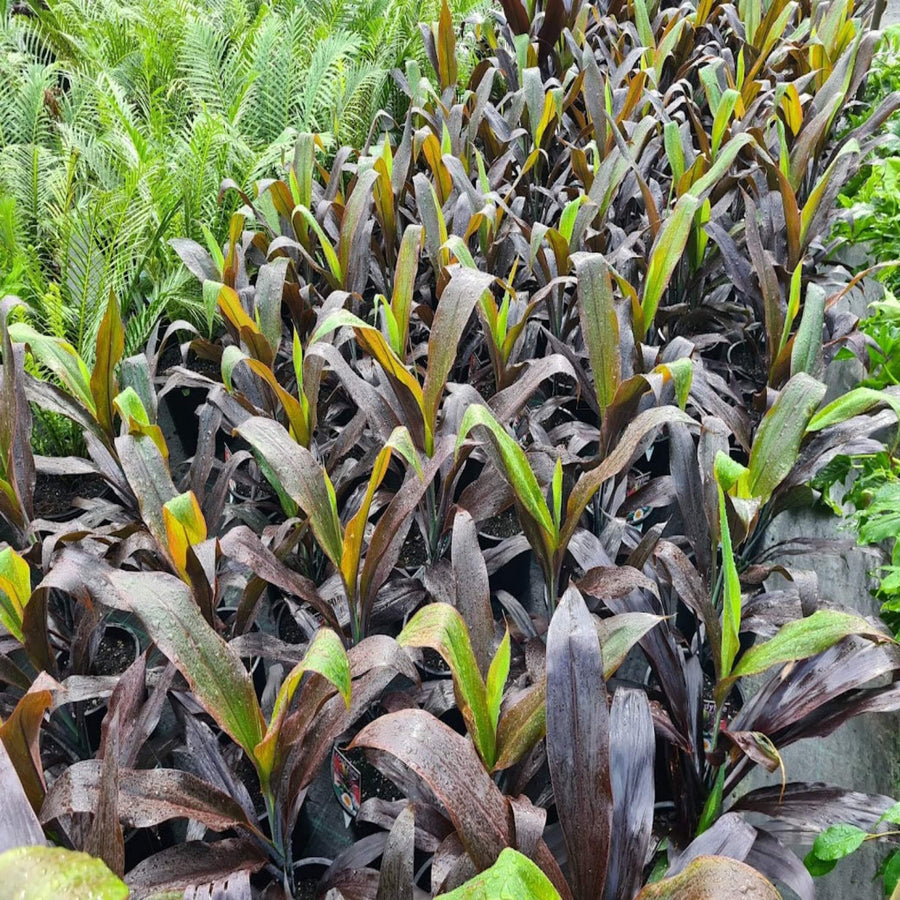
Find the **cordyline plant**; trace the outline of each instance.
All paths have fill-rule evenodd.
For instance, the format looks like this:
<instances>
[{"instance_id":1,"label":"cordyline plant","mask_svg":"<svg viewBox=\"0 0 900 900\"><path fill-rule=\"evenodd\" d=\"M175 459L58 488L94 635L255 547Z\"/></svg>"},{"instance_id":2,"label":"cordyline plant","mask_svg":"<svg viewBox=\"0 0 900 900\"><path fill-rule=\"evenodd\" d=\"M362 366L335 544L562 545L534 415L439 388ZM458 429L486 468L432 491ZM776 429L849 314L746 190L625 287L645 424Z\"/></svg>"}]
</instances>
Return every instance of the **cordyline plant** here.
<instances>
[{"instance_id":1,"label":"cordyline plant","mask_svg":"<svg viewBox=\"0 0 900 900\"><path fill-rule=\"evenodd\" d=\"M363 749L403 796L365 799L355 820L369 832L331 855L314 891L344 897L484 896L498 884L548 897L775 896L775 883L812 898L812 876L785 844L842 823L887 840L889 798L793 780L780 755L794 741L828 734L854 715L900 708L900 654L884 627L832 602L793 557L813 545L802 538L766 549L766 530L776 516L811 497L810 482L835 456L878 452L900 409L893 388L826 392L836 356L868 354L844 299L858 281L831 259L835 195L875 146L877 127L899 104L892 96L857 130L839 133L841 111L856 97L875 45L864 6L791 4L508 3L478 27L480 62L461 85L450 12L422 33L438 87L398 74L410 111L389 133L325 159L315 135L301 135L284 177L243 193L223 247L175 242L225 333L216 341L194 338L192 351L219 365L221 381L179 366L157 376L161 348L182 322L126 360L111 297L90 372L70 347L2 316L0 510L11 531L0 556L0 777L12 795L22 838L3 837L21 860L83 873L121 892L120 883L77 852L97 857L139 897L219 891L272 898L298 893L306 854L300 809L336 740ZM60 523L34 517L35 470L100 474L108 493ZM27 402L43 402L82 426L90 460L32 461ZM181 386L205 390L196 455L175 462L157 410ZM138 650L116 678L95 673L103 631L116 626L131 632ZM737 795L753 766L782 771L782 784ZM277 622L286 609L301 635L289 642ZM14 850L49 839L62 846L51 862L42 849ZM164 824L187 818L187 835Z\"/></svg>"}]
</instances>

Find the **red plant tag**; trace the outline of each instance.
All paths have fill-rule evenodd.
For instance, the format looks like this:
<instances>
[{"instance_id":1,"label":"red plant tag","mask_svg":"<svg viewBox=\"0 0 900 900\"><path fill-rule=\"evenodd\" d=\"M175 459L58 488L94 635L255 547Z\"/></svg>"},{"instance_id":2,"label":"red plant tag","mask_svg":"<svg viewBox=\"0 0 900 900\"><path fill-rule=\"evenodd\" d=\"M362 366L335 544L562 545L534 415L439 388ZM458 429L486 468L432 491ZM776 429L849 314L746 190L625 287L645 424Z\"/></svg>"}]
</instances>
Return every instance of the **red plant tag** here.
<instances>
[{"instance_id":1,"label":"red plant tag","mask_svg":"<svg viewBox=\"0 0 900 900\"><path fill-rule=\"evenodd\" d=\"M332 781L335 794L344 811L351 816L355 817L358 812L361 801L361 779L360 772L353 764L337 744L334 745L332 757Z\"/></svg>"}]
</instances>

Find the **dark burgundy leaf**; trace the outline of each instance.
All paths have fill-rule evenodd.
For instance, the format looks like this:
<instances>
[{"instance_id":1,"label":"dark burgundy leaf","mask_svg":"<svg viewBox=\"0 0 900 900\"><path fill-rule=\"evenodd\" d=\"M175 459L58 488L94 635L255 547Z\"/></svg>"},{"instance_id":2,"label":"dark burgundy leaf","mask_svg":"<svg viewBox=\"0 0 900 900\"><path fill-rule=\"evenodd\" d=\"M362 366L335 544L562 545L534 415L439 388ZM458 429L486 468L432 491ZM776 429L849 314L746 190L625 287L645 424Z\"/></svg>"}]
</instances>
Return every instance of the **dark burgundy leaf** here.
<instances>
[{"instance_id":1,"label":"dark burgundy leaf","mask_svg":"<svg viewBox=\"0 0 900 900\"><path fill-rule=\"evenodd\" d=\"M131 900L145 900L155 894L186 889L194 886L223 881L242 871L255 872L265 865L267 858L263 851L253 843L244 839L226 839L213 843L192 841L165 850L150 857L139 864L128 873L125 880L132 892Z\"/></svg>"},{"instance_id":2,"label":"dark burgundy leaf","mask_svg":"<svg viewBox=\"0 0 900 900\"><path fill-rule=\"evenodd\" d=\"M595 900L603 894L610 849L613 803L610 773L609 718L599 639L593 621L580 593L571 587L564 595L551 621L547 641L547 754L557 811L568 851L569 869L575 900Z\"/></svg>"},{"instance_id":3,"label":"dark burgundy leaf","mask_svg":"<svg viewBox=\"0 0 900 900\"><path fill-rule=\"evenodd\" d=\"M610 768L613 803L612 831L613 837L604 896L607 900L634 896L640 885L642 871L647 858L653 822L655 794L654 778L655 736L650 706L644 691L620 688L614 694L609 723L610 735Z\"/></svg>"}]
</instances>

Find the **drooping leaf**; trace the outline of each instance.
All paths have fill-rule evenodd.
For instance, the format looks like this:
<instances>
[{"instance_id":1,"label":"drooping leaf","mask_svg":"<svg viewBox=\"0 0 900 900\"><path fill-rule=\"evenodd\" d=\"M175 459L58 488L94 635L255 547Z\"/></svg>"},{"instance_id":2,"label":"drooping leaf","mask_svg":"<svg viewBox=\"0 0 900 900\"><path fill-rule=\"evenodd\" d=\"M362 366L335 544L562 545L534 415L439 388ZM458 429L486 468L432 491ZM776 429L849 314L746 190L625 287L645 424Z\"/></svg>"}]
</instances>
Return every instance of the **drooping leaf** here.
<instances>
[{"instance_id":1,"label":"drooping leaf","mask_svg":"<svg viewBox=\"0 0 900 900\"><path fill-rule=\"evenodd\" d=\"M446 810L464 847L479 870L490 868L504 848L512 845L513 836L507 802L486 771L470 742L423 710L409 709L383 716L368 725L357 735L352 745L379 749L394 756L425 782ZM564 898L572 897L557 864L545 843L540 840L534 854L534 859Z\"/></svg>"}]
</instances>

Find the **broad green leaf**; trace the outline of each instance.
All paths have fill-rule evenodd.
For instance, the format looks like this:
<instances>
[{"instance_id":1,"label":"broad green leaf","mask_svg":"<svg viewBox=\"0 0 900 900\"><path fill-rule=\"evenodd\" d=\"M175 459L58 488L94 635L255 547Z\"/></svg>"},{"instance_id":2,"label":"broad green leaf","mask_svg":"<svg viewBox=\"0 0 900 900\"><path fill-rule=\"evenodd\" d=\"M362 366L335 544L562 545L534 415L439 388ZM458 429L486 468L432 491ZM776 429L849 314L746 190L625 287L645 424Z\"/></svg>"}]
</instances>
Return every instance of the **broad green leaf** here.
<instances>
[{"instance_id":1,"label":"broad green leaf","mask_svg":"<svg viewBox=\"0 0 900 900\"><path fill-rule=\"evenodd\" d=\"M504 689L509 674L511 655L509 631L507 630L490 665L486 680L486 701L491 723L495 733L497 728Z\"/></svg>"},{"instance_id":2,"label":"broad green leaf","mask_svg":"<svg viewBox=\"0 0 900 900\"><path fill-rule=\"evenodd\" d=\"M410 317L412 309L419 256L423 241L423 229L421 225L409 225L403 232L396 264L393 289L390 308L397 326L398 332L396 342L391 345L398 358L405 359Z\"/></svg>"},{"instance_id":3,"label":"broad green leaf","mask_svg":"<svg viewBox=\"0 0 900 900\"><path fill-rule=\"evenodd\" d=\"M884 404L889 405L900 419L900 397L894 394L865 387L857 387L824 407L811 418L807 428L807 432L817 432L869 411L877 406Z\"/></svg>"},{"instance_id":4,"label":"broad green leaf","mask_svg":"<svg viewBox=\"0 0 900 900\"><path fill-rule=\"evenodd\" d=\"M674 382L676 399L680 409L684 410L690 394L694 369L692 360L688 357L683 357L668 363L663 363L655 367L653 371L662 374L666 380L670 379Z\"/></svg>"},{"instance_id":5,"label":"broad green leaf","mask_svg":"<svg viewBox=\"0 0 900 900\"><path fill-rule=\"evenodd\" d=\"M573 257L577 280L577 303L582 335L592 372L595 393L602 417L612 403L621 380L621 355L619 325L609 269L602 255L577 253Z\"/></svg>"},{"instance_id":6,"label":"broad green leaf","mask_svg":"<svg viewBox=\"0 0 900 900\"><path fill-rule=\"evenodd\" d=\"M328 680L341 695L349 710L351 695L351 675L348 657L339 636L330 629L322 628L316 634L301 662L294 667L282 683L277 695L270 722L263 740L255 747L254 754L265 789L274 767L276 746L280 729L302 677L309 672L316 672Z\"/></svg>"},{"instance_id":7,"label":"broad green leaf","mask_svg":"<svg viewBox=\"0 0 900 900\"><path fill-rule=\"evenodd\" d=\"M722 139L729 124L736 105L740 97L740 93L733 89L728 89L723 93L716 110L713 125L711 147L713 160L717 158Z\"/></svg>"},{"instance_id":8,"label":"broad green leaf","mask_svg":"<svg viewBox=\"0 0 900 900\"><path fill-rule=\"evenodd\" d=\"M28 563L12 548L8 547L0 551L0 621L4 626L20 643L24 643L22 628L22 618L25 607L31 595L30 569Z\"/></svg>"},{"instance_id":9,"label":"broad green leaf","mask_svg":"<svg viewBox=\"0 0 900 900\"><path fill-rule=\"evenodd\" d=\"M201 543L207 539L207 527L201 508L192 490L172 498L163 505L163 515L168 543L168 549L177 570L185 581L189 581L187 570L187 556L188 548Z\"/></svg>"},{"instance_id":10,"label":"broad green leaf","mask_svg":"<svg viewBox=\"0 0 900 900\"><path fill-rule=\"evenodd\" d=\"M654 627L665 618L651 613L632 612L624 612L607 618L594 620L601 646L604 674L604 679L609 679L617 670L633 647Z\"/></svg>"},{"instance_id":11,"label":"broad green leaf","mask_svg":"<svg viewBox=\"0 0 900 900\"><path fill-rule=\"evenodd\" d=\"M804 865L812 877L816 878L823 877L831 872L837 864L837 860L820 860L811 849L804 859Z\"/></svg>"},{"instance_id":12,"label":"broad green leaf","mask_svg":"<svg viewBox=\"0 0 900 900\"><path fill-rule=\"evenodd\" d=\"M457 452L474 427L483 426L486 430L501 459L505 474L520 504L551 540L555 540L557 534L550 511L533 471L524 452L517 441L511 438L486 407L479 405L468 406L461 423L457 443Z\"/></svg>"},{"instance_id":13,"label":"broad green leaf","mask_svg":"<svg viewBox=\"0 0 900 900\"><path fill-rule=\"evenodd\" d=\"M437 900L508 900L559 900L560 895L540 868L528 858L512 848L507 848L501 852L495 864L451 892L438 895Z\"/></svg>"},{"instance_id":14,"label":"broad green leaf","mask_svg":"<svg viewBox=\"0 0 900 900\"><path fill-rule=\"evenodd\" d=\"M826 296L825 291L818 285L810 283L807 289L801 322L795 338L791 354L791 375L803 372L814 376L820 363Z\"/></svg>"},{"instance_id":15,"label":"broad green leaf","mask_svg":"<svg viewBox=\"0 0 900 900\"><path fill-rule=\"evenodd\" d=\"M900 824L900 802L896 803L882 814L877 823L886 822L890 822L893 824Z\"/></svg>"},{"instance_id":16,"label":"broad green leaf","mask_svg":"<svg viewBox=\"0 0 900 900\"><path fill-rule=\"evenodd\" d=\"M664 127L664 144L672 175L673 185L677 185L685 171L685 161L679 126L676 121L668 121Z\"/></svg>"},{"instance_id":17,"label":"broad green leaf","mask_svg":"<svg viewBox=\"0 0 900 900\"><path fill-rule=\"evenodd\" d=\"M0 854L0 882L8 896L23 900L61 900L65 898L83 898L87 900L128 900L129 888L101 860L84 853L58 847L22 846Z\"/></svg>"},{"instance_id":18,"label":"broad green leaf","mask_svg":"<svg viewBox=\"0 0 900 900\"><path fill-rule=\"evenodd\" d=\"M787 383L772 406L764 417L754 438L748 465L748 486L751 495L766 502L777 487L790 472L797 460L801 441L814 414L826 393L825 385L802 372L793 376Z\"/></svg>"},{"instance_id":19,"label":"broad green leaf","mask_svg":"<svg viewBox=\"0 0 900 900\"><path fill-rule=\"evenodd\" d=\"M451 670L458 705L479 755L489 769L494 763L496 752L495 732L488 706L486 689L477 665L466 624L457 610L447 603L433 603L421 608L405 627L396 640L402 646L428 647L441 655Z\"/></svg>"},{"instance_id":20,"label":"broad green leaf","mask_svg":"<svg viewBox=\"0 0 900 900\"><path fill-rule=\"evenodd\" d=\"M821 860L829 861L842 859L860 847L867 837L867 832L851 824L838 824L830 827L818 835L811 851Z\"/></svg>"},{"instance_id":21,"label":"broad green leaf","mask_svg":"<svg viewBox=\"0 0 900 900\"><path fill-rule=\"evenodd\" d=\"M76 397L95 418L97 412L90 384L90 373L85 364L72 345L61 339L42 335L24 322L16 322L9 325L8 331L12 341L27 344L38 363L52 372L72 395Z\"/></svg>"},{"instance_id":22,"label":"broad green leaf","mask_svg":"<svg viewBox=\"0 0 900 900\"><path fill-rule=\"evenodd\" d=\"M900 850L895 849L891 853L884 864L882 870L882 882L884 887L885 895L893 900L897 895L897 886L900 881Z\"/></svg>"},{"instance_id":23,"label":"broad green leaf","mask_svg":"<svg viewBox=\"0 0 900 900\"><path fill-rule=\"evenodd\" d=\"M262 417L250 417L234 430L248 442L259 456L264 459L272 474L286 494L300 507L309 519L311 529L322 549L339 571L343 550L343 536L333 488L325 470L316 460L310 451L294 442L284 428L273 420Z\"/></svg>"},{"instance_id":24,"label":"broad green leaf","mask_svg":"<svg viewBox=\"0 0 900 900\"><path fill-rule=\"evenodd\" d=\"M494 279L492 275L472 269L454 268L449 282L443 292L434 317L428 343L428 365L422 391L428 446L426 450L430 456L433 451L431 436L435 433L438 411L449 374L456 359L458 347L467 323L479 300L489 289Z\"/></svg>"},{"instance_id":25,"label":"broad green leaf","mask_svg":"<svg viewBox=\"0 0 900 900\"><path fill-rule=\"evenodd\" d=\"M684 194L677 201L672 211L665 220L650 251L641 306L643 317L643 337L647 334L653 322L660 301L681 258L689 238L695 212L700 204L700 200L692 194Z\"/></svg>"},{"instance_id":26,"label":"broad green leaf","mask_svg":"<svg viewBox=\"0 0 900 900\"><path fill-rule=\"evenodd\" d=\"M208 335L212 335L218 303L219 294L223 286L223 283L209 279L203 280L202 291L202 302L206 318Z\"/></svg>"},{"instance_id":27,"label":"broad green leaf","mask_svg":"<svg viewBox=\"0 0 900 900\"><path fill-rule=\"evenodd\" d=\"M884 634L862 617L834 610L818 610L810 616L787 623L770 639L747 650L737 665L717 688L717 693L721 693L737 679L744 676L758 674L776 665L807 658L825 651L839 641L850 635L860 635L879 641L890 640Z\"/></svg>"},{"instance_id":28,"label":"broad green leaf","mask_svg":"<svg viewBox=\"0 0 900 900\"><path fill-rule=\"evenodd\" d=\"M163 459L167 461L169 454L168 447L161 428L157 425L150 422L149 415L143 402L137 392L131 386L127 387L114 398L113 405L118 414L127 425L129 433L146 435L155 443Z\"/></svg>"}]
</instances>

